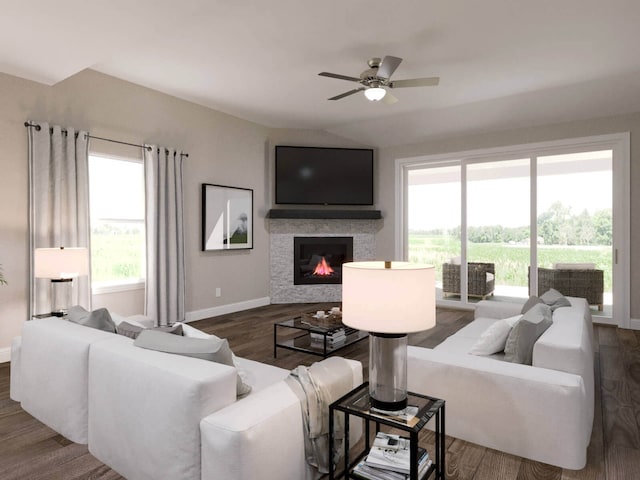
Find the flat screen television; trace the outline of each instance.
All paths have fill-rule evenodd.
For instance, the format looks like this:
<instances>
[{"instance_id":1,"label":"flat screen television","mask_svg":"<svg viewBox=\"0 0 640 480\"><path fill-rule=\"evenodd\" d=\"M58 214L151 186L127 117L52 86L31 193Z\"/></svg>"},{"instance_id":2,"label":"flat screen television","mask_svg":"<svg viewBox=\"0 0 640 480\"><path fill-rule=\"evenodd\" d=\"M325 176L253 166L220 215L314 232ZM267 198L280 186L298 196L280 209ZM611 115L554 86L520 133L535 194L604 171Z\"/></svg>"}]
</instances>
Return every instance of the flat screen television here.
<instances>
[{"instance_id":1,"label":"flat screen television","mask_svg":"<svg viewBox=\"0 0 640 480\"><path fill-rule=\"evenodd\" d=\"M374 205L373 191L374 177L373 149L334 148L283 146L275 146L275 204L321 205Z\"/></svg>"}]
</instances>

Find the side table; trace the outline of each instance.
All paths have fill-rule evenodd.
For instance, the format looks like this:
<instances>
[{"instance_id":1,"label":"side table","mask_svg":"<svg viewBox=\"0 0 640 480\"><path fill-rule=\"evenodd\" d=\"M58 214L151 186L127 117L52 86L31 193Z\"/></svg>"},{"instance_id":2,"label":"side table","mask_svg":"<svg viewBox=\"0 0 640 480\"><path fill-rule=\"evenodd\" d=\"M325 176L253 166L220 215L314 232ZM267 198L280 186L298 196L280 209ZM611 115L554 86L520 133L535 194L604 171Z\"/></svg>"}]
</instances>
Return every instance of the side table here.
<instances>
[{"instance_id":1,"label":"side table","mask_svg":"<svg viewBox=\"0 0 640 480\"><path fill-rule=\"evenodd\" d=\"M336 474L333 462L330 462L329 480L342 477L346 480L353 478L351 474L353 467L368 454L371 446L370 435L371 431L370 424L374 422L376 434L382 424L408 433L410 444L410 480L421 480L432 478L431 474L435 472L434 480L445 480L445 400L408 392L408 405L417 408L417 414L408 420L371 410L368 383L367 381L330 405L329 427L330 441L330 451L333 452L334 436L334 415L336 411L343 412L345 416L344 447L344 470ZM418 476L418 435L422 428L435 416L435 452L429 452L433 463L420 479ZM355 416L364 419L365 425L365 443L364 450L356 454L353 461L350 461L349 430L349 416Z\"/></svg>"}]
</instances>

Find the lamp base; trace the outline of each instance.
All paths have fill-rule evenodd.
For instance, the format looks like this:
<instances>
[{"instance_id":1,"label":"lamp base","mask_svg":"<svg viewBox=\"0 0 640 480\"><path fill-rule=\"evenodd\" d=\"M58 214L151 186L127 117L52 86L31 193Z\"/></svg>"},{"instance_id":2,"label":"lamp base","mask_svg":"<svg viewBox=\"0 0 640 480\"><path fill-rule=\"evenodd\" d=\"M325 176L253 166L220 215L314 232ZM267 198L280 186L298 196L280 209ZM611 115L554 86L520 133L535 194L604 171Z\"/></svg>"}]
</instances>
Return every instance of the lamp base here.
<instances>
[{"instance_id":1,"label":"lamp base","mask_svg":"<svg viewBox=\"0 0 640 480\"><path fill-rule=\"evenodd\" d=\"M406 334L391 334L370 332L369 385L369 391L371 406L379 410L390 412L401 410L407 407L407 342L408 338Z\"/></svg>"},{"instance_id":2,"label":"lamp base","mask_svg":"<svg viewBox=\"0 0 640 480\"><path fill-rule=\"evenodd\" d=\"M66 315L71 304L72 298L72 278L63 278L59 279L51 279L51 316L62 317Z\"/></svg>"}]
</instances>

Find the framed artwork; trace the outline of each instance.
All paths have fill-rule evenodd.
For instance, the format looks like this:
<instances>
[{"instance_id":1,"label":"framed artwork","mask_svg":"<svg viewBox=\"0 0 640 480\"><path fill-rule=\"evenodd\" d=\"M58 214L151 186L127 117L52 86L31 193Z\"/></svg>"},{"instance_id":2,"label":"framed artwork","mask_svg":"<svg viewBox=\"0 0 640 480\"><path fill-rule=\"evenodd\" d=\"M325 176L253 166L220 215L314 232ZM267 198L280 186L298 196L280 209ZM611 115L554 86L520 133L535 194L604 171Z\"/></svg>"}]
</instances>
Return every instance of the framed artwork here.
<instances>
[{"instance_id":1,"label":"framed artwork","mask_svg":"<svg viewBox=\"0 0 640 480\"><path fill-rule=\"evenodd\" d=\"M253 190L241 188L202 183L202 251L245 249L253 249Z\"/></svg>"}]
</instances>

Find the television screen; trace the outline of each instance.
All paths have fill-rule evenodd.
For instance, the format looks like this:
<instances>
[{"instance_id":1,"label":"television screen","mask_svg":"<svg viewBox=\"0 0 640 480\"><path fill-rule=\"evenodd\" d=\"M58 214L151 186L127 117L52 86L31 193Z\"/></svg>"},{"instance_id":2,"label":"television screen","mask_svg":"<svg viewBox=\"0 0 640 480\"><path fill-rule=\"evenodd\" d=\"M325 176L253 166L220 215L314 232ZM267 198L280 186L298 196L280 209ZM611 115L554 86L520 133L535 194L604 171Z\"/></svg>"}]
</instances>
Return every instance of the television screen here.
<instances>
[{"instance_id":1,"label":"television screen","mask_svg":"<svg viewBox=\"0 0 640 480\"><path fill-rule=\"evenodd\" d=\"M373 169L373 149L330 148L283 146L276 146L275 157L275 204L328 205L373 205Z\"/></svg>"}]
</instances>

